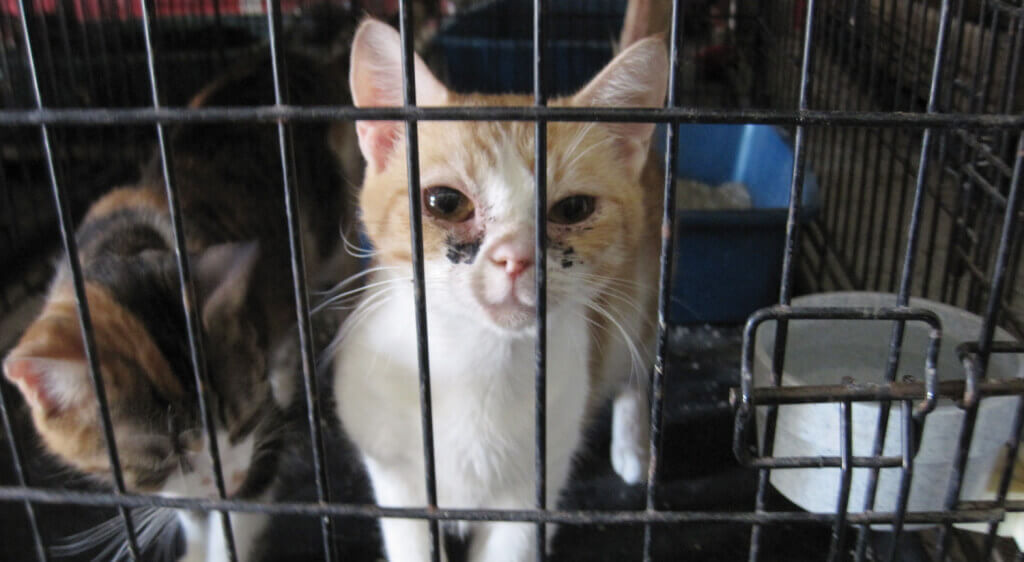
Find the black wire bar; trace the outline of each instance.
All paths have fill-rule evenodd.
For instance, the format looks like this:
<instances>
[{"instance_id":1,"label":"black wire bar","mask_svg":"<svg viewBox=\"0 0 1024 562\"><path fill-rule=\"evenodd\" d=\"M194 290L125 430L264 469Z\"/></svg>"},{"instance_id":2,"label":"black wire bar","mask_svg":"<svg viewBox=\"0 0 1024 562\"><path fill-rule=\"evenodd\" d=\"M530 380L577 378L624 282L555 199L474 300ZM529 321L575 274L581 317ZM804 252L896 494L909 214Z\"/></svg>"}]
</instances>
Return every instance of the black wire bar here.
<instances>
[{"instance_id":1,"label":"black wire bar","mask_svg":"<svg viewBox=\"0 0 1024 562\"><path fill-rule=\"evenodd\" d=\"M659 475L662 440L665 368L668 345L668 323L671 301L671 276L674 251L674 240L676 212L676 171L679 147L678 124L672 122L666 128L664 175L663 214L661 226L661 240L656 358L651 375L649 392L650 408L649 459L647 477L646 510L654 513L657 509L657 483ZM675 0L673 4L670 36L669 69L666 109L677 107L681 95L681 55L684 38L683 18L685 14L681 0ZM648 523L644 528L643 562L653 562L653 527Z\"/></svg>"},{"instance_id":2,"label":"black wire bar","mask_svg":"<svg viewBox=\"0 0 1024 562\"><path fill-rule=\"evenodd\" d=\"M392 121L475 121L626 122L737 124L853 126L907 129L939 128L944 129L994 129L1019 130L1024 128L1024 115L985 113L940 113L839 110L726 109L693 107L649 108L510 106L504 107L426 107L280 106L189 108L185 107L139 108L48 108L0 110L0 126L76 125L81 126L119 126L140 124L194 122L238 122L259 123L373 120Z\"/></svg>"},{"instance_id":3,"label":"black wire bar","mask_svg":"<svg viewBox=\"0 0 1024 562\"><path fill-rule=\"evenodd\" d=\"M223 499L227 497L216 429L207 391L208 375L203 340L203 334L196 308L196 298L180 206L173 169L172 155L167 142L163 123L155 124L162 171L174 239L174 251L178 268L182 302L186 320L186 329L201 421L205 429L208 442L207 447L212 459L214 481L219 498ZM155 57L150 28L149 0L140 0L143 30L151 94L152 107L157 110L161 105L156 70ZM229 513L221 511L221 520L229 561L234 562L238 559Z\"/></svg>"},{"instance_id":4,"label":"black wire bar","mask_svg":"<svg viewBox=\"0 0 1024 562\"><path fill-rule=\"evenodd\" d=\"M16 437L9 414L7 395L3 384L0 384L0 420L2 420L15 480L17 484L24 487L28 485L20 441ZM29 527L32 534L37 559L41 562L47 562L48 554L44 541L40 532L34 506L26 500L24 506ZM6 176L0 168L0 190L6 194L5 203L7 210L13 213L13 188L8 188ZM10 246L14 245L15 236L14 232L8 232L7 241Z\"/></svg>"},{"instance_id":5,"label":"black wire bar","mask_svg":"<svg viewBox=\"0 0 1024 562\"><path fill-rule=\"evenodd\" d=\"M74 505L98 507L156 507L202 511L224 510L234 512L262 513L286 516L317 517L340 517L421 519L431 521L450 520L490 522L511 522L577 525L607 524L612 525L704 523L833 525L837 514L799 511L751 512L706 511L586 510L487 509L407 508L383 507L373 504L322 504L314 502L262 502L246 500L186 498L136 494L117 495L104 493L0 485L0 501ZM994 501L962 502L956 509L909 512L906 516L906 523L986 522L1002 521L1008 513L1024 513L1024 499L999 505ZM847 519L852 524L891 524L895 518L893 514L884 512L850 513Z\"/></svg>"},{"instance_id":6,"label":"black wire bar","mask_svg":"<svg viewBox=\"0 0 1024 562\"><path fill-rule=\"evenodd\" d=\"M2 421L13 465L15 480L20 487L24 488L29 487L22 458L21 450L13 429L8 411L7 396L4 389L4 385L0 383L0 417ZM36 557L39 562L46 562L50 559L40 531L34 507L30 501L24 500L23 504L28 522L29 528L32 534Z\"/></svg>"},{"instance_id":7,"label":"black wire bar","mask_svg":"<svg viewBox=\"0 0 1024 562\"><path fill-rule=\"evenodd\" d=\"M326 462L326 452L322 427L318 383L315 375L314 354L308 298L308 291L301 222L296 182L292 171L293 151L287 124L280 120L277 125L278 141L288 234L296 314L302 364L302 372L317 496L318 501L323 504L330 503L330 493ZM287 84L282 85L282 63L278 48L278 37L280 33L280 0L268 0L266 6L268 31L275 104L279 106L287 102ZM324 516L320 520L324 554L327 562L332 562L337 558L332 537L332 522L330 517Z\"/></svg>"},{"instance_id":8,"label":"black wire bar","mask_svg":"<svg viewBox=\"0 0 1024 562\"><path fill-rule=\"evenodd\" d=\"M786 234L780 283L779 306L788 306L791 299L795 261L799 238L806 155L806 128L799 124L795 131L793 163L786 229ZM813 35L815 31L814 20L816 0L808 0L806 4L799 90L797 106L799 111L807 110L811 84ZM772 386L780 386L784 363L787 334L786 318L779 317L776 328L776 337L772 363ZM771 456L774 443L774 436L777 417L777 406L769 406L765 419L764 442L764 456ZM770 469L761 467L758 471L758 480L754 508L755 512L762 513L766 511L765 499L770 479ZM750 562L757 562L760 558L763 530L761 524L754 524L751 529L748 558ZM742 416L737 412L736 436L740 437L740 420L752 414L752 409ZM747 342L753 340L745 330L744 337L744 352L747 352ZM740 445L737 438L736 452L740 453ZM744 444L742 453L749 452ZM744 387L748 384L744 379Z\"/></svg>"},{"instance_id":9,"label":"black wire bar","mask_svg":"<svg viewBox=\"0 0 1024 562\"><path fill-rule=\"evenodd\" d=\"M1021 207L1022 191L1021 185L1024 172L1024 132L1018 138L1015 163L1002 224L1000 240L995 262L986 310L976 347L966 347L959 350L967 370L968 382L977 385L985 379L990 353L1003 347L993 342L1000 309L1011 249L1020 222L1016 216ZM976 397L968 403L962 426L953 472L951 476L944 507L954 506L958 502L981 397ZM1005 501L1017 460L1017 454L1024 421L1024 395L1019 399L1008 447L1006 465L1000 479L996 497L997 504ZM944 561L948 553L952 524L945 524L937 539L939 561ZM985 539L982 555L984 561L991 560L997 524L991 523ZM1021 352L1019 345L1010 347Z\"/></svg>"},{"instance_id":10,"label":"black wire bar","mask_svg":"<svg viewBox=\"0 0 1024 562\"><path fill-rule=\"evenodd\" d=\"M933 409L940 395L958 399L964 395L964 383L940 387L936 368L941 336L941 322L935 313L926 309L903 307L880 308L862 307L796 307L778 305L754 312L745 324L741 361L741 385L738 396L733 390L732 401L737 410L733 446L735 455L743 465L767 468L804 468L842 465L842 460L836 457L771 457L770 446L775 438L767 433L769 427L766 423L762 457L754 456L749 445L755 409L758 405L774 408L781 404L795 404L820 402L898 400L919 399L914 411L915 417L922 418ZM754 351L757 329L763 323L774 319L780 328L783 321L823 319L862 321L919 321L930 327L926 352L923 383L890 383L878 385L847 382L840 385L781 387L781 372L772 372L772 386L760 388L754 386ZM852 457L850 464L855 467L880 467L901 466L902 457ZM997 386L992 390L1012 395L1024 389L1024 385L1015 381L1003 381L1004 387Z\"/></svg>"},{"instance_id":11,"label":"black wire bar","mask_svg":"<svg viewBox=\"0 0 1024 562\"><path fill-rule=\"evenodd\" d=\"M894 529L898 530L905 522L913 463L912 431L914 414L921 418L933 409L940 395L936 367L942 327L937 316L930 311L906 307L884 308L796 308L781 305L753 313L745 326L741 368L741 395L732 394L737 410L737 423L734 436L734 450L738 459L747 466L760 466L762 474L770 468L805 468L840 467L840 489L828 560L838 560L845 547L848 503L853 468L858 466L876 469L883 467L902 467L897 509L893 514ZM926 355L924 383L902 383L902 388L891 382L882 385L858 384L846 379L841 385L781 387L781 373L772 371L772 386L761 389L756 397L753 385L753 351L757 329L764 321L775 320L779 331L784 320L826 319L915 321L926 322L931 327ZM773 426L766 423L763 458L752 458L748 444L756 404L768 404L769 412L776 411L779 404L816 403L840 400L840 457L770 457L774 436L767 431ZM859 458L852 456L852 435L850 406L853 401L868 400L874 401L901 390L907 394L900 396L904 401L902 456L882 458L880 450L876 448L873 456ZM955 398L963 397L966 387L962 384L944 390ZM915 412L911 412L910 398L921 398Z\"/></svg>"},{"instance_id":12,"label":"black wire bar","mask_svg":"<svg viewBox=\"0 0 1024 562\"><path fill-rule=\"evenodd\" d=\"M547 508L546 433L547 412L546 408L547 330L546 314L547 310L547 221L546 217L547 201L547 122L537 121L535 125L535 154L534 171L535 185L535 280L536 304L535 393L535 506L542 511ZM546 0L533 0L534 105L538 107L546 106L544 66ZM540 521L537 525L536 545L538 562L545 562L547 555L546 526Z\"/></svg>"},{"instance_id":13,"label":"black wire bar","mask_svg":"<svg viewBox=\"0 0 1024 562\"><path fill-rule=\"evenodd\" d=\"M896 299L897 306L908 306L920 232L932 144L932 129L925 129L921 143L921 148L901 278ZM941 85L942 67L945 56L950 17L950 0L942 0L927 110L929 114L936 114ZM895 380L900 361L905 332L905 321L897 320L893 325L889 354L883 379L887 383ZM872 447L872 456L881 456L887 433L891 406L890 402L881 402L879 409L874 440ZM900 513L906 512L912 474L913 458L904 456L904 465L901 470L899 492L896 509ZM880 473L878 468L872 468L868 473L863 510L873 510L876 499L878 480ZM863 561L870 532L869 526L860 526L855 552L855 561ZM894 557L903 527L903 521L898 519L892 530L890 560ZM913 91L917 91L917 75L915 71ZM920 44L924 44L923 34ZM928 7L922 2L923 9ZM901 190L901 196L907 191Z\"/></svg>"},{"instance_id":14,"label":"black wire bar","mask_svg":"<svg viewBox=\"0 0 1024 562\"><path fill-rule=\"evenodd\" d=\"M79 259L68 195L65 186L58 181L56 166L47 125L39 124L40 132L51 190L55 201L60 233L71 275L83 342L84 352L96 398L114 486L114 497L123 496L126 492L122 467L120 462L103 379L101 373L84 280ZM38 79L27 16L26 0L18 0L22 36L25 43L25 57L29 70L36 108L42 110L44 106ZM127 506L119 506L118 511L123 522L130 556L135 560L140 560L141 556L134 523Z\"/></svg>"},{"instance_id":15,"label":"black wire bar","mask_svg":"<svg viewBox=\"0 0 1024 562\"><path fill-rule=\"evenodd\" d=\"M828 562L838 562L843 554L846 532L846 522L852 478L852 455L853 449L852 426L852 403L848 400L844 400L839 404L840 438L840 489L836 511L837 516L833 525L829 551L827 558Z\"/></svg>"},{"instance_id":16,"label":"black wire bar","mask_svg":"<svg viewBox=\"0 0 1024 562\"><path fill-rule=\"evenodd\" d=\"M422 231L422 213L418 150L418 129L416 120L406 119L406 143L413 275L419 380L426 500L426 510L437 511L437 500L431 389L426 308L425 282ZM410 0L400 0L400 32L402 44L402 59L405 110L416 108L415 75L415 57ZM439 562L441 558L438 523L436 519L429 519L430 557L433 562Z\"/></svg>"}]
</instances>

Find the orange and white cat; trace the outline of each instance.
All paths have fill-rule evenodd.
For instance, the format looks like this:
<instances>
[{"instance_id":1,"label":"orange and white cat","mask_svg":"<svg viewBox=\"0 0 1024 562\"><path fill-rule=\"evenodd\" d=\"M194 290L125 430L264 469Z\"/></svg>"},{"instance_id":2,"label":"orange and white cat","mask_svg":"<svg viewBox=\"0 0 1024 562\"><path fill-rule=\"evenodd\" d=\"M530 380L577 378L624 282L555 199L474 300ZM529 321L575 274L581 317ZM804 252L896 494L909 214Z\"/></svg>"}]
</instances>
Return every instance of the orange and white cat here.
<instances>
[{"instance_id":1,"label":"orange and white cat","mask_svg":"<svg viewBox=\"0 0 1024 562\"><path fill-rule=\"evenodd\" d=\"M534 123L530 122L420 122L419 127L424 252L438 503L449 508L531 508L534 495L534 389L535 317ZM550 123L547 131L548 264L547 453L548 507L554 507L565 484L588 417L614 394L612 462L619 474L630 483L642 481L647 462L647 379L654 331L661 208L660 186L641 181L654 125L631 123ZM425 499L411 259L404 122L362 121L357 124L360 147L368 163L360 200L363 224L375 251L375 265L361 303L341 329L335 360L335 393L342 423L361 453L381 506L424 506ZM551 101L552 106L658 107L664 102L668 62L662 40L650 39L632 44L575 96ZM371 20L364 22L354 38L349 78L354 101L360 107L402 105L400 36L388 25ZM533 523L462 523L457 531L468 536L470 561L531 560L537 552ZM503 106L531 104L529 96L461 95L448 90L415 58L417 101L423 106ZM393 562L429 559L428 527L422 520L384 519L381 524L387 556Z\"/></svg>"}]
</instances>

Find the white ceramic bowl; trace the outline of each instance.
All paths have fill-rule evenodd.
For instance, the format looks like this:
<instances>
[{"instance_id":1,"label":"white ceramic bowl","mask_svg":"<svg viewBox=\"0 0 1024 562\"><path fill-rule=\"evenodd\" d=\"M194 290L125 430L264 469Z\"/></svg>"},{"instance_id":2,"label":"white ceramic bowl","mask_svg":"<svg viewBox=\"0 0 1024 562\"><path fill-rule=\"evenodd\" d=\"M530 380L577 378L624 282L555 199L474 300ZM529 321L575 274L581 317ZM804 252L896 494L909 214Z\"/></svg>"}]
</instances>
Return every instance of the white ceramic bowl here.
<instances>
[{"instance_id":1,"label":"white ceramic bowl","mask_svg":"<svg viewBox=\"0 0 1024 562\"><path fill-rule=\"evenodd\" d=\"M800 320L789 323L783 386L838 384L847 376L858 382L883 382L893 321ZM941 510L947 489L964 412L948 400L940 400L935 410L928 416L915 463L908 508L912 511ZM773 456L839 456L839 404L781 405L779 412ZM960 499L982 499L995 458L1009 436L1016 403L1014 396L982 399ZM836 512L841 474L839 468L813 469L778 469L771 471L771 484L795 504L811 512ZM966 374L956 354L957 345L978 339L982 318L960 309L924 299L911 299L910 306L930 309L940 317L943 331L938 363L939 380L963 379ZM794 299L793 307L843 306L848 307L894 307L895 295L884 293L845 292L810 295ZM897 381L908 375L923 381L928 327L921 322L907 322ZM854 456L870 456L874 441L880 404L862 401L852 406ZM768 322L759 326L755 349L755 385L768 387L776 323ZM896 506L901 469L888 468L881 471L875 505L876 511L893 511ZM1024 376L1024 364L1016 354L992 354L987 375L993 378ZM900 455L902 418L898 403L892 404L883 455ZM849 509L850 513L863 511L869 468L853 469ZM758 425L762 444L765 409L758 407ZM1005 330L996 330L996 340L1013 340Z\"/></svg>"}]
</instances>

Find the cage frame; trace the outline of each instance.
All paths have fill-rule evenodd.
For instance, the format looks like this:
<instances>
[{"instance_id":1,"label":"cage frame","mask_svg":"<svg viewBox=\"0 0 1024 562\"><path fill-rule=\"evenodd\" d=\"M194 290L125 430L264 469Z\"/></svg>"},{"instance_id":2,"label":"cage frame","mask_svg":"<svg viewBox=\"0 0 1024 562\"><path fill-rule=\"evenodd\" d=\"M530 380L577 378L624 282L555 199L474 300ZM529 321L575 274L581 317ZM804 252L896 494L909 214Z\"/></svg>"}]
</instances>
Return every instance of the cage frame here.
<instances>
[{"instance_id":1,"label":"cage frame","mask_svg":"<svg viewBox=\"0 0 1024 562\"><path fill-rule=\"evenodd\" d=\"M416 105L410 1L400 1L404 106L395 108L291 107L280 79L280 0L266 0L266 17L276 98L274 106L235 108L174 108L161 106L152 37L150 0L140 0L152 105L144 109L62 109L45 107L40 89L26 0L18 0L22 37L31 74L35 109L0 109L0 128L32 126L39 130L65 256L69 262L89 368L113 474L112 494L35 488L27 480L20 449L0 386L0 413L11 450L17 486L0 486L0 501L24 503L39 561L49 560L34 509L36 502L116 507L120 512L131 556L138 560L140 552L129 508L147 506L221 512L229 559L237 560L228 513L235 511L319 517L327 560L335 559L331 537L331 516L416 518L430 521L431 560L440 560L439 521L525 521L537 524L538 560L546 560L546 524L644 524L643 560L652 560L652 533L658 524L727 522L751 525L750 561L759 561L765 526L788 522L828 525L834 530L827 560L838 560L848 544L849 525L858 526L855 560L864 561L867 532L873 523L892 524L898 536L905 523L940 523L939 560L947 557L953 522L989 522L983 557L990 560L998 523L1010 512L1024 512L1024 502L1006 499L1024 423L1024 380L987 380L987 358L996 353L1024 353L1023 345L994 340L1002 290L1012 275L1012 246L1019 233L1024 167L1024 114L940 112L939 99L953 0L942 0L926 110L919 112L810 109L809 92L813 82L816 0L806 1L796 109L714 109L683 107L679 102L680 58L683 41L683 1L674 0L669 44L670 70L667 101L663 109L547 108L544 87L545 0L533 0L534 106L494 108L423 108ZM547 510L545 469L546 301L546 126L556 121L632 121L666 123L664 209L660 263L657 348L651 380L650 458L644 511ZM449 509L437 506L424 283L417 122L437 120L512 120L535 122L535 157L537 333L535 388L536 508L523 510ZM421 409L427 502L422 508L392 508L331 502L325 467L305 268L287 128L290 123L325 120L390 120L405 121ZM302 364L302 374L317 491L317 503L244 501L226 498L213 422L208 413L205 363L172 166L163 128L174 123L243 122L276 123ZM744 327L741 387L731 394L736 413L734 449L739 461L758 470L758 493L751 512L675 511L657 509L669 305L675 224L675 161L679 144L675 125L692 122L777 124L796 128L779 304L753 314ZM60 180L50 136L51 126L74 125L104 127L138 123L154 127L172 220L194 378L200 394L200 415L208 436L219 499L172 498L126 492L99 366L66 188ZM808 151L807 128L819 125L923 130L907 239L895 306L879 310L840 308L807 309L791 306L803 222L800 211ZM1018 136L981 333L977 342L958 351L968 377L963 383L939 380L934 357L941 342L941 323L931 311L909 307L916 249L921 241L923 205L934 136L979 129ZM870 387L845 384L811 388L781 387L787 322L813 318L895 322L884 383ZM967 413L954 454L958 468L950 480L943 511L908 512L909 481L913 474L912 418L925 419L939 397L962 400ZM964 502L958 500L979 401L990 396L1019 396L1010 453L995 500ZM833 402L841 409L841 453L838 457L790 459L772 457L771 438L779 404ZM839 466L842 486L835 513L767 511L764 497L771 471L806 466ZM873 498L880 467L900 467L901 492L895 512L874 512L868 504L861 513L847 513L853 467L872 468L868 494ZM923 321L932 328L924 382L894 381L906 321ZM850 412L853 401L882 402L872 457L853 457ZM770 387L754 387L752 353L757 325L771 320L778 324ZM898 402L905 429L900 457L880 456L891 403ZM765 444L759 458L746 447L756 406L768 407ZM1024 9L996 0L992 4L1024 23ZM895 559L897 539L886 558Z\"/></svg>"}]
</instances>

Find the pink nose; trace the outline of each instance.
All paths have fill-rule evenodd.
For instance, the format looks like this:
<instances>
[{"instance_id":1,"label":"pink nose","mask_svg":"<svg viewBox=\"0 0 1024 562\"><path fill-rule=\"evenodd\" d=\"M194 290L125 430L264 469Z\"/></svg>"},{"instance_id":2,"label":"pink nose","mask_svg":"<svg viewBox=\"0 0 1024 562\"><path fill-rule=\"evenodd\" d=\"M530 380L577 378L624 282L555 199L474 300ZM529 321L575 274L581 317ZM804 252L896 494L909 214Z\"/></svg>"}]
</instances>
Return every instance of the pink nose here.
<instances>
[{"instance_id":1,"label":"pink nose","mask_svg":"<svg viewBox=\"0 0 1024 562\"><path fill-rule=\"evenodd\" d=\"M532 248L526 248L525 246L512 243L504 243L492 250L490 257L490 261L504 270L513 280L526 270L533 265L533 255Z\"/></svg>"}]
</instances>

